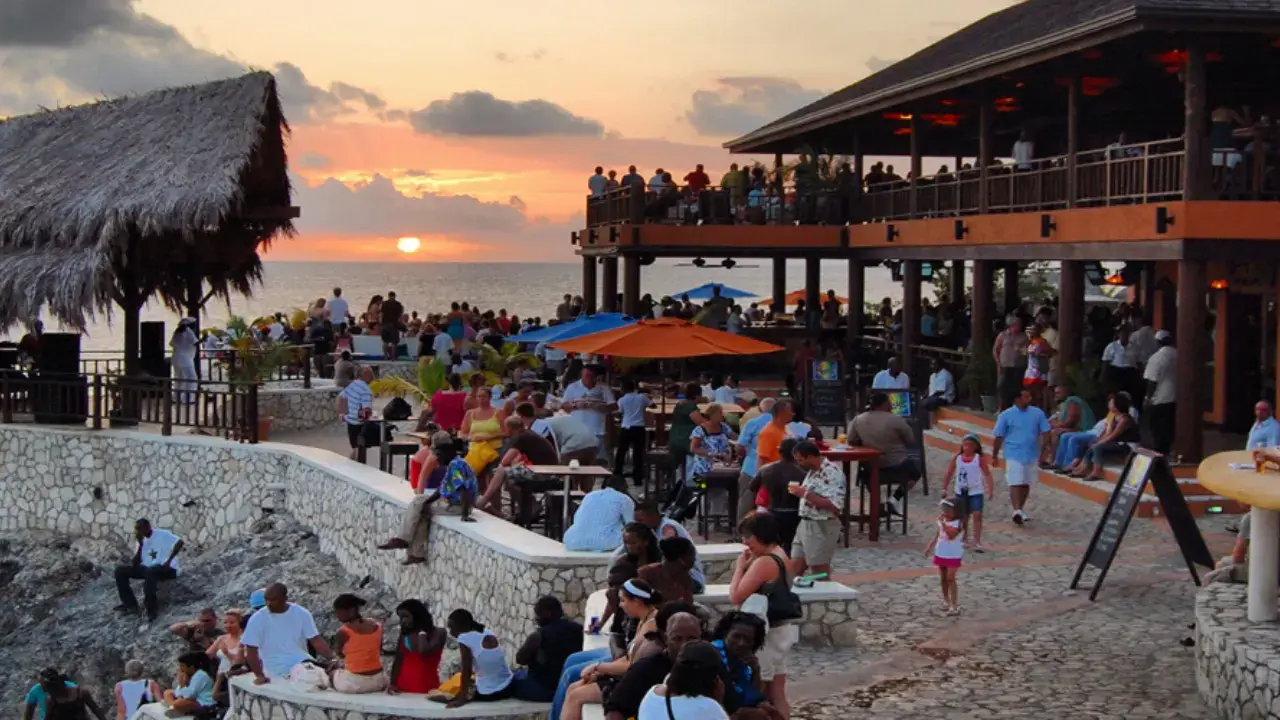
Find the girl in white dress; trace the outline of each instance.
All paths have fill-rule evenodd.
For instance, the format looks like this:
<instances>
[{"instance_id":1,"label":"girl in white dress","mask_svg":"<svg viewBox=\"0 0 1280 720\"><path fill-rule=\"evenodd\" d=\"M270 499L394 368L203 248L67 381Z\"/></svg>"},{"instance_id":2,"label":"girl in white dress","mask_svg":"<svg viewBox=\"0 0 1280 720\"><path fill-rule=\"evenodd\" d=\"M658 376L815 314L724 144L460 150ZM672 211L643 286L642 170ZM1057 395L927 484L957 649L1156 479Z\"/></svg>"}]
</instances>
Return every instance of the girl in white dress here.
<instances>
[{"instance_id":1,"label":"girl in white dress","mask_svg":"<svg viewBox=\"0 0 1280 720\"><path fill-rule=\"evenodd\" d=\"M958 515L963 518L965 538L969 537L969 517L972 515L974 531L972 547L978 553L986 552L982 542L982 515L985 497L993 495L993 478L988 457L984 455L979 438L970 433L963 438L960 452L952 458L944 476L942 494L943 498L952 497L950 490L954 481L954 503Z\"/></svg>"},{"instance_id":2,"label":"girl in white dress","mask_svg":"<svg viewBox=\"0 0 1280 720\"><path fill-rule=\"evenodd\" d=\"M947 615L959 615L958 603L957 575L962 563L964 551L964 533L962 521L957 518L956 509L952 500L946 499L941 502L941 510L937 523L937 533L925 550L925 556L933 555L933 564L938 568L944 603L943 610Z\"/></svg>"}]
</instances>

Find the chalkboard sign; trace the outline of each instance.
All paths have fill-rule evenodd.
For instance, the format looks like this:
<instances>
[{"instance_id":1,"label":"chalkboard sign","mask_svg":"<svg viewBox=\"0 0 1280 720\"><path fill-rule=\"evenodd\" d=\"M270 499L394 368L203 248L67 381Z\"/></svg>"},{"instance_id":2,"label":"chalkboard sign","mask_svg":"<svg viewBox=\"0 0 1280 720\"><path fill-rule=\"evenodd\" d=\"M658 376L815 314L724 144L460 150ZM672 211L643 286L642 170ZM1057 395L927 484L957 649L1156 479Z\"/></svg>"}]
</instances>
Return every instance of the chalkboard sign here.
<instances>
[{"instance_id":1,"label":"chalkboard sign","mask_svg":"<svg viewBox=\"0 0 1280 720\"><path fill-rule=\"evenodd\" d=\"M843 426L846 421L845 398L843 376L839 362L831 360L812 360L809 369L809 396L806 408L806 420L817 426Z\"/></svg>"},{"instance_id":2,"label":"chalkboard sign","mask_svg":"<svg viewBox=\"0 0 1280 720\"><path fill-rule=\"evenodd\" d=\"M1182 493L1163 455L1140 449L1131 454L1111 496L1103 516L1092 537L1070 586L1074 590L1078 585L1087 565L1099 569L1100 573L1090 592L1090 600L1094 600L1107 574L1148 483L1152 484L1194 581L1201 584L1194 565L1199 564L1211 569L1214 562Z\"/></svg>"}]
</instances>

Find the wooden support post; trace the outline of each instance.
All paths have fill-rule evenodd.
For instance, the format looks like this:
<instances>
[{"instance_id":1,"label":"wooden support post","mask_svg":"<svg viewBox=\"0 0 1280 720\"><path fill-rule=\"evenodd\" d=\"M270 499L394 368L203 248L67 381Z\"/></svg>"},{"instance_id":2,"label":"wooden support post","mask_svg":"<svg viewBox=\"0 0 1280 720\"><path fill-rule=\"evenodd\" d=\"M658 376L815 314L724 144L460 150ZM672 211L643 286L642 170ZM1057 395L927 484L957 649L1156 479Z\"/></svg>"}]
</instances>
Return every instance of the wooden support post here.
<instances>
[{"instance_id":1,"label":"wooden support post","mask_svg":"<svg viewBox=\"0 0 1280 720\"><path fill-rule=\"evenodd\" d=\"M858 258L849 260L847 297L848 301L848 319L846 335L848 345L853 346L862 334L863 307L865 300L865 267L862 260Z\"/></svg>"},{"instance_id":2,"label":"wooden support post","mask_svg":"<svg viewBox=\"0 0 1280 720\"><path fill-rule=\"evenodd\" d=\"M990 208L989 177L989 167L992 161L992 139L991 112L985 91L980 92L978 120L979 126L979 151L977 160L979 172L979 187L978 198L980 214L986 214Z\"/></svg>"},{"instance_id":3,"label":"wooden support post","mask_svg":"<svg viewBox=\"0 0 1280 720\"><path fill-rule=\"evenodd\" d=\"M1080 362L1085 307L1084 296L1085 288L1084 265L1082 261L1063 261L1061 265L1059 294L1058 327L1057 366L1062 372Z\"/></svg>"},{"instance_id":4,"label":"wooden support post","mask_svg":"<svg viewBox=\"0 0 1280 720\"><path fill-rule=\"evenodd\" d=\"M848 203L848 210L845 214L844 221L850 223L861 222L866 216L863 211L862 199L864 191L865 163L865 156L863 151L860 137L855 134L854 143L853 166L852 170L854 178L852 196L844 200Z\"/></svg>"},{"instance_id":5,"label":"wooden support post","mask_svg":"<svg viewBox=\"0 0 1280 720\"><path fill-rule=\"evenodd\" d=\"M584 305L584 312L589 315L596 313L597 303L597 282L596 261L594 257L583 256L583 283L582 290Z\"/></svg>"},{"instance_id":6,"label":"wooden support post","mask_svg":"<svg viewBox=\"0 0 1280 720\"><path fill-rule=\"evenodd\" d=\"M600 300L601 311L611 313L618 312L618 259L614 257L607 257L602 259L602 296Z\"/></svg>"},{"instance_id":7,"label":"wooden support post","mask_svg":"<svg viewBox=\"0 0 1280 720\"><path fill-rule=\"evenodd\" d=\"M1196 462L1202 458L1203 442L1203 404L1201 400L1201 387L1204 383L1205 363L1208 336L1205 332L1207 280L1206 261L1181 260L1178 265L1177 308L1176 330L1174 336L1177 350L1175 388L1175 423L1174 454L1181 456L1183 462Z\"/></svg>"},{"instance_id":8,"label":"wooden support post","mask_svg":"<svg viewBox=\"0 0 1280 720\"><path fill-rule=\"evenodd\" d=\"M1189 200L1206 200L1211 195L1210 170L1210 149L1207 135L1205 55L1202 48L1192 42L1186 49L1187 61L1185 72L1185 122L1184 133L1186 148L1186 156L1184 164L1184 199Z\"/></svg>"},{"instance_id":9,"label":"wooden support post","mask_svg":"<svg viewBox=\"0 0 1280 720\"><path fill-rule=\"evenodd\" d=\"M975 352L990 352L994 342L992 325L995 318L994 303L994 262L989 260L974 260L973 265L973 292L971 324L972 328L972 342Z\"/></svg>"},{"instance_id":10,"label":"wooden support post","mask_svg":"<svg viewBox=\"0 0 1280 720\"><path fill-rule=\"evenodd\" d=\"M784 198L783 156L782 153L776 153L774 169L775 175L774 179L775 189L778 198Z\"/></svg>"},{"instance_id":11,"label":"wooden support post","mask_svg":"<svg viewBox=\"0 0 1280 720\"><path fill-rule=\"evenodd\" d=\"M914 112L911 116L910 125L910 183L909 209L911 217L918 217L920 213L919 191L922 168L922 140L921 136L923 126L918 112Z\"/></svg>"},{"instance_id":12,"label":"wooden support post","mask_svg":"<svg viewBox=\"0 0 1280 720\"><path fill-rule=\"evenodd\" d=\"M775 315L785 312L786 304L785 300L787 293L787 262L785 257L773 257L772 262L772 297L771 308Z\"/></svg>"},{"instance_id":13,"label":"wooden support post","mask_svg":"<svg viewBox=\"0 0 1280 720\"><path fill-rule=\"evenodd\" d=\"M638 317L641 311L640 304L641 271L640 258L633 256L623 256L623 303L622 312L632 317Z\"/></svg>"},{"instance_id":14,"label":"wooden support post","mask_svg":"<svg viewBox=\"0 0 1280 720\"><path fill-rule=\"evenodd\" d=\"M1018 278L1019 272L1019 264L1015 261L1004 263L1004 286L1003 311L1006 316L1017 311L1021 303Z\"/></svg>"},{"instance_id":15,"label":"wooden support post","mask_svg":"<svg viewBox=\"0 0 1280 720\"><path fill-rule=\"evenodd\" d=\"M805 258L805 296L806 313L803 319L806 329L815 330L819 328L822 310L821 306L820 271L820 260L816 258Z\"/></svg>"},{"instance_id":16,"label":"wooden support post","mask_svg":"<svg viewBox=\"0 0 1280 720\"><path fill-rule=\"evenodd\" d=\"M923 378L919 377L913 362L915 357L914 346L919 343L921 324L921 260L904 260L903 265L903 328L902 337L903 345L901 358L904 372L915 378L914 382L918 385Z\"/></svg>"},{"instance_id":17,"label":"wooden support post","mask_svg":"<svg viewBox=\"0 0 1280 720\"><path fill-rule=\"evenodd\" d=\"M951 263L948 292L949 298L952 303L963 303L965 298L965 276L966 264L964 260L953 260Z\"/></svg>"},{"instance_id":18,"label":"wooden support post","mask_svg":"<svg viewBox=\"0 0 1280 720\"><path fill-rule=\"evenodd\" d=\"M1077 169L1079 146L1080 80L1079 75L1072 75L1068 85L1067 140L1067 207L1076 207L1078 192L1078 174Z\"/></svg>"}]
</instances>

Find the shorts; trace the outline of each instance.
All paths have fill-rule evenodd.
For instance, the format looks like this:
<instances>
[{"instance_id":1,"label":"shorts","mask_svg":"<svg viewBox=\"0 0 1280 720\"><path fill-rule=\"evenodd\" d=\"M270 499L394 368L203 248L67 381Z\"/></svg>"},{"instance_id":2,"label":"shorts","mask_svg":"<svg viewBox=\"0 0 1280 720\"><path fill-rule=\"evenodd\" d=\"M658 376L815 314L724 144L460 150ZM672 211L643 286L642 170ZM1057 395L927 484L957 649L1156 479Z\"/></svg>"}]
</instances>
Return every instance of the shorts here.
<instances>
[{"instance_id":1,"label":"shorts","mask_svg":"<svg viewBox=\"0 0 1280 720\"><path fill-rule=\"evenodd\" d=\"M398 344L400 339L400 333L398 327L384 325L380 333L381 340L385 344Z\"/></svg>"},{"instance_id":2,"label":"shorts","mask_svg":"<svg viewBox=\"0 0 1280 720\"><path fill-rule=\"evenodd\" d=\"M756 653L760 671L760 680L767 682L772 681L778 675L787 676L787 661L791 648L799 641L799 626L794 624L786 624L768 628L764 646Z\"/></svg>"},{"instance_id":3,"label":"shorts","mask_svg":"<svg viewBox=\"0 0 1280 720\"><path fill-rule=\"evenodd\" d=\"M962 564L962 558L943 558L935 556L933 559L933 563L936 567L943 568L960 568Z\"/></svg>"},{"instance_id":4,"label":"shorts","mask_svg":"<svg viewBox=\"0 0 1280 720\"><path fill-rule=\"evenodd\" d=\"M359 423L353 424L347 423L347 432L350 446L353 450L359 447L359 441L362 436L365 438L365 447L376 447L381 445L378 435L381 424L377 423Z\"/></svg>"},{"instance_id":5,"label":"shorts","mask_svg":"<svg viewBox=\"0 0 1280 720\"><path fill-rule=\"evenodd\" d=\"M1038 479L1038 467L1035 462L1023 463L1006 458L1005 465L1006 482L1009 487L1034 485Z\"/></svg>"},{"instance_id":6,"label":"shorts","mask_svg":"<svg viewBox=\"0 0 1280 720\"><path fill-rule=\"evenodd\" d=\"M958 511L962 514L969 514L983 511L985 503L985 499L983 494L971 494L965 495L959 494L954 497L953 501Z\"/></svg>"},{"instance_id":7,"label":"shorts","mask_svg":"<svg viewBox=\"0 0 1280 720\"><path fill-rule=\"evenodd\" d=\"M803 559L810 566L830 564L837 548L841 531L840 519L816 520L802 518L793 541L791 557L795 559Z\"/></svg>"},{"instance_id":8,"label":"shorts","mask_svg":"<svg viewBox=\"0 0 1280 720\"><path fill-rule=\"evenodd\" d=\"M381 692L385 690L388 684L388 677L383 671L372 675L364 675L353 673L344 668L334 671L332 678L332 686L333 690L340 693L355 694L363 694Z\"/></svg>"}]
</instances>

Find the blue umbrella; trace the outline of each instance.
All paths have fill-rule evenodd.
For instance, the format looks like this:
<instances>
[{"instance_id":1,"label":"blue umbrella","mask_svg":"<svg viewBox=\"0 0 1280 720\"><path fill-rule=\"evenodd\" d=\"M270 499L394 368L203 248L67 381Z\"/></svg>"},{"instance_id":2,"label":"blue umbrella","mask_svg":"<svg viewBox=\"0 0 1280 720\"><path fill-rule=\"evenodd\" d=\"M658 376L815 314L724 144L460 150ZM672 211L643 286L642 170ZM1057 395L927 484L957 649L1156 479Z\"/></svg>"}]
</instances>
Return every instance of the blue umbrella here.
<instances>
[{"instance_id":1,"label":"blue umbrella","mask_svg":"<svg viewBox=\"0 0 1280 720\"><path fill-rule=\"evenodd\" d=\"M528 344L562 341L634 324L637 320L621 313L601 313L590 316L580 316L569 322L507 337L509 341Z\"/></svg>"},{"instance_id":2,"label":"blue umbrella","mask_svg":"<svg viewBox=\"0 0 1280 720\"><path fill-rule=\"evenodd\" d=\"M719 288L721 297L729 299L736 299L755 298L757 294L740 290L718 283L713 282L679 293L671 293L670 297L680 299L687 295L690 300L706 300L712 298L715 288Z\"/></svg>"}]
</instances>

